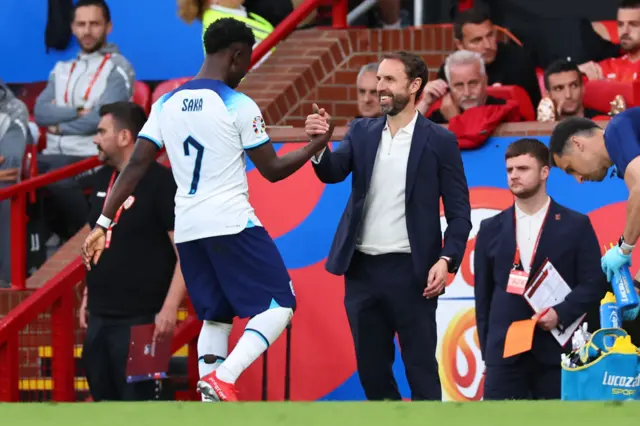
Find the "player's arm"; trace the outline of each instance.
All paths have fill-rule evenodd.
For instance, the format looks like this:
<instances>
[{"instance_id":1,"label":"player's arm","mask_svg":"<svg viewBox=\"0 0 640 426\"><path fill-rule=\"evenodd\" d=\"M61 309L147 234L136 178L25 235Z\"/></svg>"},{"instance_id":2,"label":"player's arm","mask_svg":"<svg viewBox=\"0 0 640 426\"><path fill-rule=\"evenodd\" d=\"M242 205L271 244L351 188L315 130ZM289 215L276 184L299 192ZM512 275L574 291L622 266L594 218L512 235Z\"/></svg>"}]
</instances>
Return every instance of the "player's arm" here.
<instances>
[{"instance_id":1,"label":"player's arm","mask_svg":"<svg viewBox=\"0 0 640 426\"><path fill-rule=\"evenodd\" d=\"M276 182L290 176L298 170L317 153L326 147L332 135L334 127L332 123L325 134L313 137L310 143L297 150L280 157L276 153L265 130L264 122L259 109L253 101L247 98L244 108L238 115L237 124L243 146L247 154L262 176L271 182Z\"/></svg>"},{"instance_id":2,"label":"player's arm","mask_svg":"<svg viewBox=\"0 0 640 426\"><path fill-rule=\"evenodd\" d=\"M310 143L295 151L288 153L280 158L275 151L272 144L268 141L258 147L246 150L249 157L263 177L272 182L276 182L290 176L302 167L306 163L317 153L327 146L333 132L333 124L330 129L326 134L314 137Z\"/></svg>"},{"instance_id":3,"label":"player's arm","mask_svg":"<svg viewBox=\"0 0 640 426\"><path fill-rule=\"evenodd\" d=\"M640 235L640 157L635 157L628 165L625 171L624 179L627 186L629 194L626 211L626 222L623 234L624 241L630 245L635 245Z\"/></svg>"},{"instance_id":4,"label":"player's arm","mask_svg":"<svg viewBox=\"0 0 640 426\"><path fill-rule=\"evenodd\" d=\"M155 143L145 138L138 138L135 145L131 158L118 177L102 211L102 215L112 220L117 210L132 193L137 185L144 175L151 163L155 160L158 149Z\"/></svg>"}]
</instances>

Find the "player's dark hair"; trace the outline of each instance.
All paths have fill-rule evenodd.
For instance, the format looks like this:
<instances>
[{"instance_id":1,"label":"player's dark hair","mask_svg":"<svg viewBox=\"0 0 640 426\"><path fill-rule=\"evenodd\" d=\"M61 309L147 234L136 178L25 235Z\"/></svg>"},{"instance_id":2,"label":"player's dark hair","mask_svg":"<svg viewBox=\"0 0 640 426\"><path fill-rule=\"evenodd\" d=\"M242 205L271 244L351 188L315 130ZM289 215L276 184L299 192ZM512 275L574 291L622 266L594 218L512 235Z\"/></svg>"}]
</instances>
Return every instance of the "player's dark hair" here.
<instances>
[{"instance_id":1,"label":"player's dark hair","mask_svg":"<svg viewBox=\"0 0 640 426\"><path fill-rule=\"evenodd\" d=\"M203 37L204 45L207 55L213 54L228 48L234 43L243 43L251 47L255 44L255 38L251 29L244 23L233 18L222 18L215 21L207 28Z\"/></svg>"},{"instance_id":2,"label":"player's dark hair","mask_svg":"<svg viewBox=\"0 0 640 426\"><path fill-rule=\"evenodd\" d=\"M554 74L558 74L558 73L575 71L577 73L579 84L582 85L582 75L576 63L568 59L558 59L547 66L544 72L544 84L546 89L550 91L549 77Z\"/></svg>"},{"instance_id":3,"label":"player's dark hair","mask_svg":"<svg viewBox=\"0 0 640 426\"><path fill-rule=\"evenodd\" d=\"M620 0L618 8L621 9L631 9L640 8L640 0Z\"/></svg>"},{"instance_id":4,"label":"player's dark hair","mask_svg":"<svg viewBox=\"0 0 640 426\"><path fill-rule=\"evenodd\" d=\"M549 162L553 167L555 164L553 158L554 153L555 154L561 157L566 149L571 137L578 135L592 136L595 130L600 128L597 124L588 118L580 117L569 117L559 122L554 128L551 135L549 144L550 158Z\"/></svg>"},{"instance_id":5,"label":"player's dark hair","mask_svg":"<svg viewBox=\"0 0 640 426\"><path fill-rule=\"evenodd\" d=\"M549 150L546 145L539 140L534 138L522 138L511 143L507 148L505 154L505 160L525 155L530 155L536 159L542 166L549 166Z\"/></svg>"},{"instance_id":6,"label":"player's dark hair","mask_svg":"<svg viewBox=\"0 0 640 426\"><path fill-rule=\"evenodd\" d=\"M384 59L393 59L401 61L405 67L405 71L410 81L412 81L417 78L421 78L421 85L416 93L415 98L416 102L420 97L428 80L428 70L424 61L420 56L404 51L398 51L400 52L389 53L384 55Z\"/></svg>"},{"instance_id":7,"label":"player's dark hair","mask_svg":"<svg viewBox=\"0 0 640 426\"><path fill-rule=\"evenodd\" d=\"M111 17L110 10L108 6L104 0L79 0L73 7L72 12L72 20L76 19L75 18L75 14L78 8L83 7L92 6L96 6L102 9L103 14L104 18L107 23L111 22Z\"/></svg>"},{"instance_id":8,"label":"player's dark hair","mask_svg":"<svg viewBox=\"0 0 640 426\"><path fill-rule=\"evenodd\" d=\"M476 6L466 10L457 14L454 20L453 25L454 38L461 41L463 38L463 26L466 24L480 24L488 20L491 20L490 14L486 8L482 6Z\"/></svg>"},{"instance_id":9,"label":"player's dark hair","mask_svg":"<svg viewBox=\"0 0 640 426\"><path fill-rule=\"evenodd\" d=\"M100 118L106 115L110 115L113 117L117 127L121 130L129 130L135 139L147 120L146 114L142 107L133 102L123 101L102 105L99 111Z\"/></svg>"}]
</instances>

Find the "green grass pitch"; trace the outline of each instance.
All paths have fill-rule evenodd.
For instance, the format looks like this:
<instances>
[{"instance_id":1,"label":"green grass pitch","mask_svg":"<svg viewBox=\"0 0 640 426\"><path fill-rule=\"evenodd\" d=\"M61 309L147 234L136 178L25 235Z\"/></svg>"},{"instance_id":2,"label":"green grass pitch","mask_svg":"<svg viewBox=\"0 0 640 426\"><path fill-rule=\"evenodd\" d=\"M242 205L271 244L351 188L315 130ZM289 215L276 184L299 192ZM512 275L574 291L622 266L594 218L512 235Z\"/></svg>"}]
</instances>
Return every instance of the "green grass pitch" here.
<instances>
[{"instance_id":1,"label":"green grass pitch","mask_svg":"<svg viewBox=\"0 0 640 426\"><path fill-rule=\"evenodd\" d=\"M0 416L3 425L19 426L26 425L51 426L123 426L127 425L142 426L277 426L378 426L434 425L441 426L555 426L620 425L635 425L640 421L640 403L632 401L621 403L578 402L574 403L557 401L549 402L524 401L516 402L433 403L429 402L319 402L301 403L297 402L237 403L163 402L129 403L78 403L66 404L44 403L0 404Z\"/></svg>"}]
</instances>

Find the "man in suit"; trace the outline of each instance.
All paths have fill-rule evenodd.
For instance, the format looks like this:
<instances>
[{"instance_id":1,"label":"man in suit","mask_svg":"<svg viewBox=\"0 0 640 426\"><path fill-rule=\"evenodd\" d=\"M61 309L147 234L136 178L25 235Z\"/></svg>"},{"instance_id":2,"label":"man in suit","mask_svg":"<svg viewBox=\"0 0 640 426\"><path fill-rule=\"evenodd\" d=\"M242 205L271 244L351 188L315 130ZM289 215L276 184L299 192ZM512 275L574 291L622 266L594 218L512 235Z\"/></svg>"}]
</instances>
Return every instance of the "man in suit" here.
<instances>
[{"instance_id":1,"label":"man in suit","mask_svg":"<svg viewBox=\"0 0 640 426\"><path fill-rule=\"evenodd\" d=\"M595 232L588 217L558 204L547 195L546 184L549 173L549 150L543 143L535 139L524 138L514 142L508 147L505 154L508 185L515 198L515 205L490 218L483 220L477 235L474 258L476 320L481 353L486 366L484 393L484 400L521 399L559 399L561 390L561 354L564 350L549 331L555 328L568 326L584 314L596 309L607 288L607 283L600 267L600 251ZM516 321L537 317L522 295L525 289L517 285L519 276L527 285L546 259L552 264L572 289L564 301L554 306L538 320L531 351L507 358L503 357L506 332L510 325Z\"/></svg>"},{"instance_id":2,"label":"man in suit","mask_svg":"<svg viewBox=\"0 0 640 426\"><path fill-rule=\"evenodd\" d=\"M444 289L448 273L455 273L462 259L471 227L468 188L456 137L443 127L436 125L417 112L415 103L426 83L427 69L421 57L405 52L386 55L379 67L377 89L383 117L354 119L347 134L334 153L327 148L312 159L316 174L323 183L339 183L352 174L352 193L338 226L326 265L330 273L345 276L345 306L353 337L360 380L368 400L401 400L392 371L395 351L393 339L397 332L413 400L441 400L441 388L436 357L437 332L435 316L438 298ZM312 139L328 131L330 116L314 105L315 112L306 119L306 132ZM443 243L440 221L440 200L442 196L447 224Z\"/></svg>"}]
</instances>

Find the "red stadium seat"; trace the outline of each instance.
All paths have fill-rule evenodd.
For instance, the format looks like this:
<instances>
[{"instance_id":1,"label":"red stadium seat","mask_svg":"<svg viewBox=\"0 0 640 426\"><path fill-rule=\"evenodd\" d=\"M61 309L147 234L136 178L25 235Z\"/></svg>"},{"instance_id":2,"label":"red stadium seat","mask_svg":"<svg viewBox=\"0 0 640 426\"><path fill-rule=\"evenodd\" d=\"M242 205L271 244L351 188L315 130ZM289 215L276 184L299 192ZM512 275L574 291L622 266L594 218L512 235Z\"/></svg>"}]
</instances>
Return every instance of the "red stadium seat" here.
<instances>
[{"instance_id":1,"label":"red stadium seat","mask_svg":"<svg viewBox=\"0 0 640 426\"><path fill-rule=\"evenodd\" d=\"M152 97L151 104L155 103L161 96L177 88L183 84L191 79L191 77L182 77L184 78L179 78L165 81L157 86L153 92Z\"/></svg>"},{"instance_id":2,"label":"red stadium seat","mask_svg":"<svg viewBox=\"0 0 640 426\"><path fill-rule=\"evenodd\" d=\"M519 105L520 113L524 121L535 121L535 113L530 99L525 90L518 86L504 85L506 86L493 86L487 87L487 94L494 97L507 100L515 100ZM425 115L427 117L436 110L440 108L441 103L441 99L440 99L433 103Z\"/></svg>"},{"instance_id":3,"label":"red stadium seat","mask_svg":"<svg viewBox=\"0 0 640 426\"><path fill-rule=\"evenodd\" d=\"M491 86L487 88L488 95L505 100L513 100L518 102L521 116L526 121L535 121L535 111L529 96L525 90L519 86L511 85L504 85L502 86Z\"/></svg>"},{"instance_id":4,"label":"red stadium seat","mask_svg":"<svg viewBox=\"0 0 640 426\"><path fill-rule=\"evenodd\" d=\"M640 105L640 82L630 82L626 83L602 80L590 81L585 83L585 92L583 100L584 107L607 113L610 109L610 102L614 99L616 95L622 95L626 102L628 108Z\"/></svg>"},{"instance_id":5,"label":"red stadium seat","mask_svg":"<svg viewBox=\"0 0 640 426\"><path fill-rule=\"evenodd\" d=\"M134 89L133 94L132 101L142 107L147 115L149 114L151 105L150 101L151 99L151 91L148 85L141 81L136 81L134 84Z\"/></svg>"}]
</instances>

